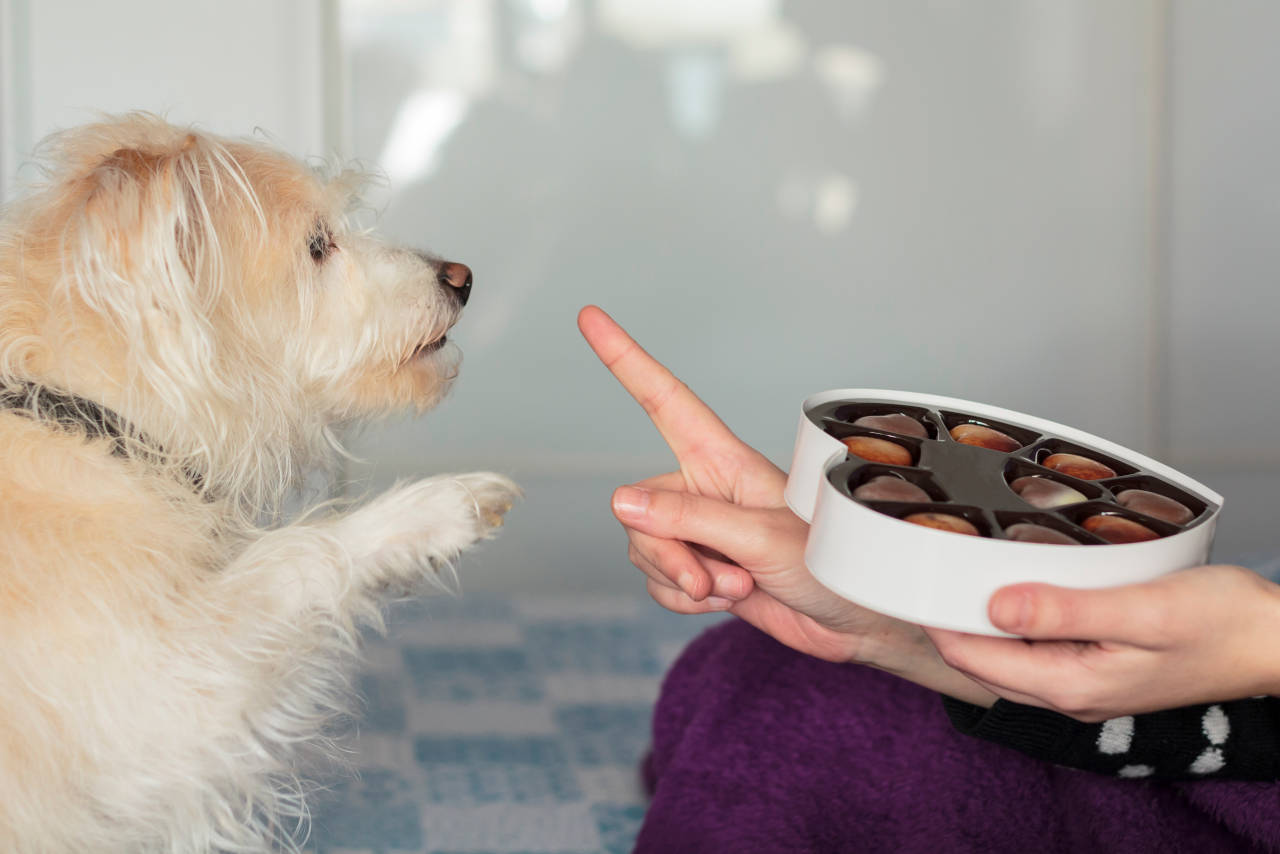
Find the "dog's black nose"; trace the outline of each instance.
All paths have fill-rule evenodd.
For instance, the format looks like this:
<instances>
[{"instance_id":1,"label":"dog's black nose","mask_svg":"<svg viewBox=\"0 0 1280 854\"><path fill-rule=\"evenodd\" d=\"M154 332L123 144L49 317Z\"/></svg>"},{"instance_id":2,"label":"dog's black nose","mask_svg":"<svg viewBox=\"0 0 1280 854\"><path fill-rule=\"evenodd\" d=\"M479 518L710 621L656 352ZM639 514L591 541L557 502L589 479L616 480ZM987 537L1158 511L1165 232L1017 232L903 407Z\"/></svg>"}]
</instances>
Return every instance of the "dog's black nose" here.
<instances>
[{"instance_id":1,"label":"dog's black nose","mask_svg":"<svg viewBox=\"0 0 1280 854\"><path fill-rule=\"evenodd\" d=\"M472 286L473 277L470 268L463 264L455 262L445 262L441 267L438 278L441 284L455 289L459 300L463 306L467 303Z\"/></svg>"}]
</instances>

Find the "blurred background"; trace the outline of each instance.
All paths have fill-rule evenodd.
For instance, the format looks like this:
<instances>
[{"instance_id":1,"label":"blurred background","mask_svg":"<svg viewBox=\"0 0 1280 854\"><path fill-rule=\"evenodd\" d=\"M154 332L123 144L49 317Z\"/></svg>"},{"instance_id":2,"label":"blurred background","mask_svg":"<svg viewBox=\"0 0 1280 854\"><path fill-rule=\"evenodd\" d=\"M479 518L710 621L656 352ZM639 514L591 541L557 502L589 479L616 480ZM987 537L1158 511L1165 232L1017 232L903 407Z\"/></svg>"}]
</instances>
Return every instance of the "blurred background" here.
<instances>
[{"instance_id":1,"label":"blurred background","mask_svg":"<svg viewBox=\"0 0 1280 854\"><path fill-rule=\"evenodd\" d=\"M490 467L515 475L529 491L506 533L466 574L470 589L541 589L561 583L610 590L635 585L606 505L611 486L671 468L657 434L581 344L573 320L580 305L599 302L706 399L742 437L786 467L802 398L830 386L868 386L938 392L989 402L1076 425L1182 467L1228 497L1218 554L1228 558L1280 548L1272 498L1280 484L1275 388L1279 203L1275 191L1280 110L1264 87L1280 70L1269 36L1280 23L1280 7L1265 0L1039 0L828 3L815 0L231 0L202 4L1 0L0 172L7 194L22 184L24 158L43 134L104 112L147 108L230 135L261 133L299 156L339 156L379 175L365 201L384 233L472 265L477 289L457 334L466 354L463 377L449 401L425 419L387 424L352 437L356 491L421 471Z\"/></svg>"},{"instance_id":2,"label":"blurred background","mask_svg":"<svg viewBox=\"0 0 1280 854\"><path fill-rule=\"evenodd\" d=\"M508 472L528 490L500 538L461 561L464 596L397 613L389 641L372 640L358 686L369 703L354 754L361 771L318 806L313 842L320 852L627 852L645 808L636 773L661 675L701 622L667 615L647 600L607 504L612 487L670 469L673 461L654 429L578 338L574 315L587 302L603 305L720 413L742 437L787 467L803 398L830 387L863 386L941 393L992 403L1081 427L1180 467L1226 496L1216 557L1275 569L1280 558L1278 344L1280 245L1280 105L1271 83L1280 75L1280 5L1266 0L841 0L220 0L216 2L0 0L0 195L11 198L33 174L25 160L43 135L105 113L144 108L227 135L264 136L298 156L352 162L374 174L360 217L394 238L471 265L476 289L455 335L467 355L454 395L424 419L395 421L348 436L354 455L340 487L357 495L418 474L482 468Z\"/></svg>"}]
</instances>

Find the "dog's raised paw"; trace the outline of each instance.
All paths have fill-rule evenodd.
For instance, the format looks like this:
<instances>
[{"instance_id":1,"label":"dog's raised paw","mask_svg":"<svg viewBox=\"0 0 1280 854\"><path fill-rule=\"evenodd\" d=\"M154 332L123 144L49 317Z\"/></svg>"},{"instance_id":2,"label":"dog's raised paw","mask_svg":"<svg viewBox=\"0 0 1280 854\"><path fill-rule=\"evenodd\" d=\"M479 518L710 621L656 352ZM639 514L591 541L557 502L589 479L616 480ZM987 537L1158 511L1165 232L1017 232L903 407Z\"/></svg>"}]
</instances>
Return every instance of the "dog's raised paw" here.
<instances>
[{"instance_id":1,"label":"dog's raised paw","mask_svg":"<svg viewBox=\"0 0 1280 854\"><path fill-rule=\"evenodd\" d=\"M519 487L509 479L503 476L486 472L457 475L458 484L469 493L474 501L477 519L484 529L479 536L490 536L503 525L506 513L510 511L522 493Z\"/></svg>"},{"instance_id":2,"label":"dog's raised paw","mask_svg":"<svg viewBox=\"0 0 1280 854\"><path fill-rule=\"evenodd\" d=\"M491 472L475 472L463 474L439 475L396 487L353 513L345 528L360 539L375 538L367 547L370 551L407 549L435 561L450 561L463 550L480 540L494 536L521 491L509 478Z\"/></svg>"}]
</instances>

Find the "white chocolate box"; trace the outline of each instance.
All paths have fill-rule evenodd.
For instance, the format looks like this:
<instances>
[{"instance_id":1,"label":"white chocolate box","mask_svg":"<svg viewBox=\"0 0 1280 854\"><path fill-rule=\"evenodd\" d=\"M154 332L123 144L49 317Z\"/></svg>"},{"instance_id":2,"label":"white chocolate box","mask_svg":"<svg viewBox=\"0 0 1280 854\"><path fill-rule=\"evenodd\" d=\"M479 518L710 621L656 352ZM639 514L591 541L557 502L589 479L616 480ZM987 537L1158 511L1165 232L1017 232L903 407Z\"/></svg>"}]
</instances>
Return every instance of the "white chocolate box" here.
<instances>
[{"instance_id":1,"label":"white chocolate box","mask_svg":"<svg viewBox=\"0 0 1280 854\"><path fill-rule=\"evenodd\" d=\"M841 596L875 611L920 624L988 635L1004 635L987 618L988 599L998 588L1018 582L1044 582L1067 587L1094 588L1139 582L1207 561L1223 497L1170 467L1111 442L1070 427L998 407L943 396L887 390L850 388L822 392L805 399L784 500L793 511L811 524L805 556L808 567L823 584ZM911 524L855 501L832 481L833 469L848 470L846 446L811 417L812 411L837 402L891 409L895 404L929 411L927 423L934 435L917 443L946 442L944 417L1015 428L1040 436L1012 455L977 448L965 451L984 465L982 453L1004 456L1006 461L991 457L991 465L1034 467L1036 450L1058 445L1073 446L1122 464L1130 470L1116 481L1147 478L1161 481L1203 503L1195 520L1158 540L1125 544L1053 545L962 535ZM928 470L923 444L917 467ZM1028 506L1027 517L1046 515Z\"/></svg>"}]
</instances>

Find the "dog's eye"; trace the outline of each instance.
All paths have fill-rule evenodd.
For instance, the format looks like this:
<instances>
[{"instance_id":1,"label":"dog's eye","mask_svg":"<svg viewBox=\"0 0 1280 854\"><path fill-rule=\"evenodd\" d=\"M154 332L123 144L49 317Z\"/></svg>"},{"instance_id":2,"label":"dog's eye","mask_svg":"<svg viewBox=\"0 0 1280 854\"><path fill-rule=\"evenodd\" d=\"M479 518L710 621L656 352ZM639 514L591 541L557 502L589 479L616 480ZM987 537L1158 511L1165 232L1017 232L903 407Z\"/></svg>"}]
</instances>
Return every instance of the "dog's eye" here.
<instances>
[{"instance_id":1,"label":"dog's eye","mask_svg":"<svg viewBox=\"0 0 1280 854\"><path fill-rule=\"evenodd\" d=\"M308 250L312 260L318 264L324 261L336 246L333 241L331 232L321 224L310 236L308 243Z\"/></svg>"}]
</instances>

